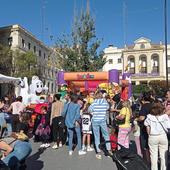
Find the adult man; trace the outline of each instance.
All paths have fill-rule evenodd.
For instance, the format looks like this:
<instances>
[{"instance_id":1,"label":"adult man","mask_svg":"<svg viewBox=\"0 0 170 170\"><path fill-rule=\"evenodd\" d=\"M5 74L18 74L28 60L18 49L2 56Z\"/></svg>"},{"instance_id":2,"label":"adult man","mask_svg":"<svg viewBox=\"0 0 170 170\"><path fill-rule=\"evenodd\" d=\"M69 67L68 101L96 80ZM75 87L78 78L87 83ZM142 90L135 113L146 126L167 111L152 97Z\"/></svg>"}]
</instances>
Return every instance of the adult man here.
<instances>
[{"instance_id":1,"label":"adult man","mask_svg":"<svg viewBox=\"0 0 170 170\"><path fill-rule=\"evenodd\" d=\"M12 110L12 116L11 114L12 118L12 131L15 132L16 132L17 128L17 125L19 121L19 116L23 111L25 108L25 106L22 102L22 96L18 96L16 99L16 101L12 103L8 110L8 112L11 112Z\"/></svg>"},{"instance_id":2,"label":"adult man","mask_svg":"<svg viewBox=\"0 0 170 170\"><path fill-rule=\"evenodd\" d=\"M104 136L105 141L108 140L109 140L109 135L106 122L106 115L108 108L109 110L109 105L105 98L103 98L103 95L100 91L96 93L94 102L90 105L89 110L91 114L92 112L93 117L92 118L92 123L93 131L95 139L95 144L97 153L96 156L97 159L101 159L101 152L99 148L100 140L100 128L101 130L103 138ZM110 144L107 144L106 147L109 152L111 149L111 148Z\"/></svg>"}]
</instances>

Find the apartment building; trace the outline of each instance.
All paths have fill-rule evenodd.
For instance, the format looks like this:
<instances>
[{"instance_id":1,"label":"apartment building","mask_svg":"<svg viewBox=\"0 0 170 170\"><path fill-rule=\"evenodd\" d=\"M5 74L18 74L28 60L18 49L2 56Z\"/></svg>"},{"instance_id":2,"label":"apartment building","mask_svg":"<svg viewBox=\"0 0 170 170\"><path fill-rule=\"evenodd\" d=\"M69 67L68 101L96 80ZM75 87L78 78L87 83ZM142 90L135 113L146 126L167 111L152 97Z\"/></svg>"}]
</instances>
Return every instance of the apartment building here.
<instances>
[{"instance_id":1,"label":"apartment building","mask_svg":"<svg viewBox=\"0 0 170 170\"><path fill-rule=\"evenodd\" d=\"M40 78L43 82L49 89L49 93L54 93L57 91L56 80L57 64L57 60L60 56L60 54L55 51L55 49L47 47L44 43L39 40L31 33L19 25L9 25L11 26L1 27L0 30L0 43L6 46L8 46L13 50L19 50L23 52L31 51L37 56L37 60L38 62L37 67L39 67L40 71Z\"/></svg>"}]
</instances>

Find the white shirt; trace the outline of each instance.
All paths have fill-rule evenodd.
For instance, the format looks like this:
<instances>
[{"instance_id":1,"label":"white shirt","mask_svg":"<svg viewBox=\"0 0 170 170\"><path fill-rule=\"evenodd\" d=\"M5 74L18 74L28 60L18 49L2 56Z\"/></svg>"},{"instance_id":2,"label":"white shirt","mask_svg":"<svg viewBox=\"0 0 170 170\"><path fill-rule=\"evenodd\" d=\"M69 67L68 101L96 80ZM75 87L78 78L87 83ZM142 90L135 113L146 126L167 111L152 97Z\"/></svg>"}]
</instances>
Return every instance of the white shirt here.
<instances>
[{"instance_id":1,"label":"white shirt","mask_svg":"<svg viewBox=\"0 0 170 170\"><path fill-rule=\"evenodd\" d=\"M168 128L170 128L170 120L167 114L164 114L156 117L156 116L149 114L148 113L146 120L144 121L144 125L147 126L151 127L150 128L150 135L156 135L165 134L165 130ZM157 119L158 117L158 121ZM163 128L164 126L164 130Z\"/></svg>"},{"instance_id":2,"label":"white shirt","mask_svg":"<svg viewBox=\"0 0 170 170\"><path fill-rule=\"evenodd\" d=\"M12 114L16 114L20 115L23 110L25 109L25 105L22 103L18 101L14 102L11 104L12 108Z\"/></svg>"}]
</instances>

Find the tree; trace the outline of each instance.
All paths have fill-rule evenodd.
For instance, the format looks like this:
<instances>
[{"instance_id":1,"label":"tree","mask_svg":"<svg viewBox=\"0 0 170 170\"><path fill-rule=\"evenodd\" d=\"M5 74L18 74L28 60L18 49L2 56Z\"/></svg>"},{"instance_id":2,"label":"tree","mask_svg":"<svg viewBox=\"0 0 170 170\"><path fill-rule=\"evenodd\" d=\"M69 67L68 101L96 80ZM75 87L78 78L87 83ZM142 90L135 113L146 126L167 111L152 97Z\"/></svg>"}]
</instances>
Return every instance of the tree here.
<instances>
[{"instance_id":1,"label":"tree","mask_svg":"<svg viewBox=\"0 0 170 170\"><path fill-rule=\"evenodd\" d=\"M94 19L91 17L90 13L87 9L86 11L82 11L80 17L79 16L75 17L73 24L73 28L71 34L72 35L65 35L65 33L62 37L58 39L56 46L57 50L62 54L62 59L60 62L62 68L66 71L97 71L102 68L105 62L105 58L104 60L103 57L102 53L97 54L99 53L97 51L100 45L101 41L96 38L95 25Z\"/></svg>"},{"instance_id":2,"label":"tree","mask_svg":"<svg viewBox=\"0 0 170 170\"><path fill-rule=\"evenodd\" d=\"M10 76L11 75L12 61L12 51L8 48L10 47L6 47L1 44L0 45L0 73Z\"/></svg>"},{"instance_id":3,"label":"tree","mask_svg":"<svg viewBox=\"0 0 170 170\"><path fill-rule=\"evenodd\" d=\"M17 50L13 52L13 75L17 77L27 77L29 81L33 75L37 75L38 71L37 64L37 56L32 53L33 52L28 52L24 53L19 51L20 50Z\"/></svg>"}]
</instances>

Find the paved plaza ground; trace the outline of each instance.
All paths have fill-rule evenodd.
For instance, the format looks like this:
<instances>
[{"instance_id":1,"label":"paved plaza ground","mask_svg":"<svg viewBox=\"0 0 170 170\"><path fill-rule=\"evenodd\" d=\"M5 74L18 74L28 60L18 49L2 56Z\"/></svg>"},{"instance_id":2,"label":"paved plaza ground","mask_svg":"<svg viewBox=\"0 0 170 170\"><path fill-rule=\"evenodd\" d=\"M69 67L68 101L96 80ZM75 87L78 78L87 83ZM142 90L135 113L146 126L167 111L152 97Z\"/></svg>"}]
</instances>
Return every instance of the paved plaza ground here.
<instances>
[{"instance_id":1,"label":"paved plaza ground","mask_svg":"<svg viewBox=\"0 0 170 170\"><path fill-rule=\"evenodd\" d=\"M39 150L39 147L41 143L32 143L33 150L31 155L30 156L27 160L27 170L117 170L116 166L112 159L103 155L103 159L101 160L97 160L95 156L95 152L89 152L85 155L79 156L77 150L75 150L72 156L69 156L68 153L67 147L65 146L62 148L55 150L50 147L50 148L44 150Z\"/></svg>"}]
</instances>

